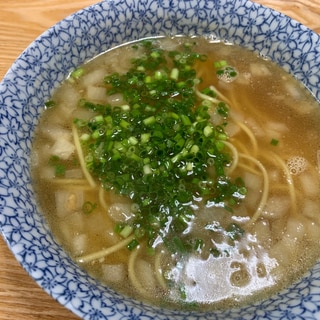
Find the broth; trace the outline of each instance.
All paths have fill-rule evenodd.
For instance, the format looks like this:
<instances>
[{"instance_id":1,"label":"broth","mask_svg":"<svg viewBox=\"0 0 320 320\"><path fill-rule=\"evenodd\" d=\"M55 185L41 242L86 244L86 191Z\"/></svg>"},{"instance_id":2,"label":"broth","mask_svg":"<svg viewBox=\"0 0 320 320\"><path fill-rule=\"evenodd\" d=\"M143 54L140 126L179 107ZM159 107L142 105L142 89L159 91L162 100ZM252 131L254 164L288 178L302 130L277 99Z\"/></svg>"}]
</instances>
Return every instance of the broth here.
<instances>
[{"instance_id":1,"label":"broth","mask_svg":"<svg viewBox=\"0 0 320 320\"><path fill-rule=\"evenodd\" d=\"M57 240L80 266L100 281L126 295L160 306L178 309L214 310L234 307L264 299L284 288L301 277L319 258L320 225L319 170L318 166L320 115L319 105L305 88L277 65L243 48L221 42L210 43L205 38L161 38L124 45L104 53L75 70L54 94L41 119L34 142L33 157L33 181L40 205ZM136 95L137 103L129 102L113 86L111 94L106 94L112 84L119 85L119 75L125 74L132 66L133 59L147 59L146 50L157 60L159 53L172 52L172 61L159 69L155 68L152 76L144 78L144 82L167 79L184 87L183 92L193 89L189 120L183 114L168 124L169 114L175 119L175 111L160 108L156 103L167 95L169 103L176 102L184 94L166 87L167 92L147 102L148 113L140 115L141 95ZM117 140L112 146L120 144L118 138L124 129L132 130L128 139L107 159L100 155L99 174L92 168L97 151L89 148L111 129L110 137L99 144L99 152L111 150L106 141ZM192 143L187 147L187 139L173 139L174 133L162 132L160 127L172 128L183 136L187 129L181 129L182 124L191 130ZM144 161L141 169L130 160L126 167L122 163L123 148L127 148L126 156L133 154ZM196 71L193 83L189 86L180 79L182 71L189 72L193 67ZM125 180L126 176L149 187L140 192L130 188L133 182ZM126 115L133 110L141 124L132 124ZM159 93L155 86L141 96ZM202 123L206 124L200 131L200 137L193 132ZM143 84L130 82L128 91ZM176 188L171 186L176 182L172 175L182 181ZM202 163L201 149L205 149L206 162ZM210 148L217 149L218 154L208 155ZM171 151L169 164L163 152ZM151 120L159 126L147 129ZM143 65L138 65L139 74L145 72ZM106 169L112 162L115 169L111 172ZM190 60L191 52L195 53L192 68ZM191 194L184 190L186 185L193 190ZM119 110L120 118L116 121L115 110ZM172 204L168 198L171 194L176 201ZM117 122L117 126L109 127L105 124ZM175 148L171 148L170 139L175 140ZM202 171L196 176L198 162ZM173 166L180 167L170 176ZM158 198L165 199L163 204L157 204ZM189 151L188 157L183 158L185 149ZM100 120L104 123L103 128L97 125ZM179 59L179 68L173 64ZM212 129L216 137L213 144ZM100 118L100 111L107 112ZM158 156L152 158L155 149ZM198 145L206 140L205 146ZM182 147L177 146L182 140Z\"/></svg>"}]
</instances>

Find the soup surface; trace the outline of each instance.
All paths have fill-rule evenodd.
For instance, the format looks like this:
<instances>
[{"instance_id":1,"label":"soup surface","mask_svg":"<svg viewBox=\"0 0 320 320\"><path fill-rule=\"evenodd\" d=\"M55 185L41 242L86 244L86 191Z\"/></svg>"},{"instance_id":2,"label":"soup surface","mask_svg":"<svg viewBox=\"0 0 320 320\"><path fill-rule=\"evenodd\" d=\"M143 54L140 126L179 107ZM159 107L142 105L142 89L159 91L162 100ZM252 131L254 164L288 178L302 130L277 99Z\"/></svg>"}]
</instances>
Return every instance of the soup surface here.
<instances>
[{"instance_id":1,"label":"soup surface","mask_svg":"<svg viewBox=\"0 0 320 320\"><path fill-rule=\"evenodd\" d=\"M88 62L71 73L47 104L35 137L33 153L33 180L39 202L57 240L77 263L100 281L126 295L157 305L171 308L209 310L235 307L269 297L299 278L319 257L320 232L319 153L320 107L308 91L291 76L270 61L235 45L198 38L173 37L142 40L113 49Z\"/></svg>"}]
</instances>

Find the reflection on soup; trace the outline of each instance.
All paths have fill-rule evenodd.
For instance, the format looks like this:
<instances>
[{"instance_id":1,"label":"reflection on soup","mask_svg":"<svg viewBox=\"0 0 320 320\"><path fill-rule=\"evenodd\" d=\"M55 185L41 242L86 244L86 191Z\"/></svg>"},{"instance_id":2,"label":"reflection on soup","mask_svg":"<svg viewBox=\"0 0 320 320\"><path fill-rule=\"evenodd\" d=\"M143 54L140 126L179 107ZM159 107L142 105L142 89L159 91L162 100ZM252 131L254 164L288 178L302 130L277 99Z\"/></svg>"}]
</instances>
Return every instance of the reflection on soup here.
<instances>
[{"instance_id":1,"label":"reflection on soup","mask_svg":"<svg viewBox=\"0 0 320 320\"><path fill-rule=\"evenodd\" d=\"M320 212L318 159L320 118L318 104L305 88L291 76L268 60L237 46L220 42L211 43L203 38L174 37L143 40L116 48L97 57L72 72L47 104L34 143L33 164L33 178L40 204L56 238L75 261L97 279L124 294L158 305L173 308L213 309L234 307L266 298L299 278L318 259Z\"/></svg>"}]
</instances>

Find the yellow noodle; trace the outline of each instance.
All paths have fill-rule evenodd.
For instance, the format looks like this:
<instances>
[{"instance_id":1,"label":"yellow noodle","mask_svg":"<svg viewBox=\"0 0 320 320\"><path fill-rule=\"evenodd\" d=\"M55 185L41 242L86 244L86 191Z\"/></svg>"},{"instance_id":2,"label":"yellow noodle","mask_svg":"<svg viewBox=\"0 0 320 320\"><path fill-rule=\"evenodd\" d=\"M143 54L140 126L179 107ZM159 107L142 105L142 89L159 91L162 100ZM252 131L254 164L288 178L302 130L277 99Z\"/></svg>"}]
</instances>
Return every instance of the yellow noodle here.
<instances>
[{"instance_id":1,"label":"yellow noodle","mask_svg":"<svg viewBox=\"0 0 320 320\"><path fill-rule=\"evenodd\" d=\"M242 144L238 144L236 147L236 148L238 151L238 153L249 154L250 154L248 146L249 148L250 146L250 144L246 145ZM231 141L231 143L233 143L233 139L229 141Z\"/></svg>"},{"instance_id":2,"label":"yellow noodle","mask_svg":"<svg viewBox=\"0 0 320 320\"><path fill-rule=\"evenodd\" d=\"M97 188L91 186L87 184L87 180L86 182L86 185L77 185L73 184L59 185L59 188L70 190L78 190L89 191L93 191Z\"/></svg>"},{"instance_id":3,"label":"yellow noodle","mask_svg":"<svg viewBox=\"0 0 320 320\"><path fill-rule=\"evenodd\" d=\"M84 179L53 179L49 182L53 184L59 185L59 188L66 189L90 191L91 190L95 190L95 188L88 184L88 181Z\"/></svg>"},{"instance_id":4,"label":"yellow noodle","mask_svg":"<svg viewBox=\"0 0 320 320\"><path fill-rule=\"evenodd\" d=\"M244 90L232 90L228 91L230 98L230 105L232 105L232 110L239 110L242 115L244 111L244 105L245 107L245 113L251 117L249 118L255 119L259 119L261 118L261 114L259 114L259 107L258 109L254 103L253 105L251 98L251 94L247 92Z\"/></svg>"},{"instance_id":5,"label":"yellow noodle","mask_svg":"<svg viewBox=\"0 0 320 320\"><path fill-rule=\"evenodd\" d=\"M262 173L256 170L256 169L249 165L243 163L239 163L238 166L239 167L245 170L246 171L258 176Z\"/></svg>"},{"instance_id":6,"label":"yellow noodle","mask_svg":"<svg viewBox=\"0 0 320 320\"><path fill-rule=\"evenodd\" d=\"M140 247L139 247L134 250L133 251L130 255L128 263L128 275L130 280L132 284L139 293L142 296L146 297L150 297L150 293L146 290L140 282L135 272L135 267L136 259L138 255Z\"/></svg>"},{"instance_id":7,"label":"yellow noodle","mask_svg":"<svg viewBox=\"0 0 320 320\"><path fill-rule=\"evenodd\" d=\"M77 185L81 184L82 185L87 184L87 180L85 179L71 179L73 178L69 179L65 178L66 179L53 178L55 179L50 179L50 182L58 184L73 184Z\"/></svg>"},{"instance_id":8,"label":"yellow noodle","mask_svg":"<svg viewBox=\"0 0 320 320\"><path fill-rule=\"evenodd\" d=\"M203 73L204 75L207 71L208 70L204 67L205 66L196 62L195 66L197 71L197 79L199 79L203 78Z\"/></svg>"},{"instance_id":9,"label":"yellow noodle","mask_svg":"<svg viewBox=\"0 0 320 320\"><path fill-rule=\"evenodd\" d=\"M228 147L232 153L232 163L230 167L228 169L228 174L231 174L235 169L238 165L239 158L237 149L234 147L232 143L225 141L223 141L224 145Z\"/></svg>"},{"instance_id":10,"label":"yellow noodle","mask_svg":"<svg viewBox=\"0 0 320 320\"><path fill-rule=\"evenodd\" d=\"M89 182L90 186L95 187L96 185L96 184L86 167L86 165L84 159L83 152L81 147L78 133L76 128L73 124L72 126L72 130L75 146L79 159L80 164L84 175L88 181L88 184Z\"/></svg>"},{"instance_id":11,"label":"yellow noodle","mask_svg":"<svg viewBox=\"0 0 320 320\"><path fill-rule=\"evenodd\" d=\"M80 257L79 257L76 259L78 263L88 263L105 257L123 248L127 245L133 240L134 236L135 235L132 235L119 242L113 246L96 252Z\"/></svg>"},{"instance_id":12,"label":"yellow noodle","mask_svg":"<svg viewBox=\"0 0 320 320\"><path fill-rule=\"evenodd\" d=\"M285 163L277 154L273 153L271 153L269 159L271 161L276 161L278 166L282 167L283 170L285 174L288 188L289 189L289 193L291 200L291 209L293 214L296 215L297 215L297 202L295 189L293 180L288 167Z\"/></svg>"},{"instance_id":13,"label":"yellow noodle","mask_svg":"<svg viewBox=\"0 0 320 320\"><path fill-rule=\"evenodd\" d=\"M241 114L243 113L242 109L243 101L240 105L238 101L239 98L237 94L240 92L235 93L234 90L232 90L228 92L229 99L228 99L230 107L232 106L232 112L236 111L236 110L240 111L240 115Z\"/></svg>"},{"instance_id":14,"label":"yellow noodle","mask_svg":"<svg viewBox=\"0 0 320 320\"><path fill-rule=\"evenodd\" d=\"M207 100L214 104L218 104L220 101L221 103L221 101L208 95L202 93L197 89L195 89L196 95L200 98L204 100Z\"/></svg>"},{"instance_id":15,"label":"yellow noodle","mask_svg":"<svg viewBox=\"0 0 320 320\"><path fill-rule=\"evenodd\" d=\"M255 157L257 156L258 150L258 146L257 141L252 132L249 128L248 126L247 126L243 123L237 120L233 119L233 120L248 136L252 145L252 152Z\"/></svg>"},{"instance_id":16,"label":"yellow noodle","mask_svg":"<svg viewBox=\"0 0 320 320\"><path fill-rule=\"evenodd\" d=\"M229 105L231 105L230 100L219 91L215 86L211 85L210 86L209 88L215 92L220 99Z\"/></svg>"},{"instance_id":17,"label":"yellow noodle","mask_svg":"<svg viewBox=\"0 0 320 320\"><path fill-rule=\"evenodd\" d=\"M167 285L163 276L163 274L161 266L161 260L162 252L160 251L156 254L155 259L155 271L156 277L160 285L163 289L167 289Z\"/></svg>"},{"instance_id":18,"label":"yellow noodle","mask_svg":"<svg viewBox=\"0 0 320 320\"><path fill-rule=\"evenodd\" d=\"M252 157L248 155L243 154L239 154L239 157L250 161L254 163L261 171L264 179L263 183L263 187L262 194L258 207L253 215L250 220L250 223L254 223L260 216L265 205L268 197L269 191L269 180L267 172L265 168L261 163L261 162Z\"/></svg>"}]
</instances>

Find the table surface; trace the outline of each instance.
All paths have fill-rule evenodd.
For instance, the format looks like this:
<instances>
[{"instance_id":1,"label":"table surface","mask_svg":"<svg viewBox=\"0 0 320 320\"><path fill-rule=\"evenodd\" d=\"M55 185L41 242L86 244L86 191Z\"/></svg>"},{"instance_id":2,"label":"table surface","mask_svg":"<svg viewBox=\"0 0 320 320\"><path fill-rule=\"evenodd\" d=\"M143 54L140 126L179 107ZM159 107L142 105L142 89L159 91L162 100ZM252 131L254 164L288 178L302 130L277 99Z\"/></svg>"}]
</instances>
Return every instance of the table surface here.
<instances>
[{"instance_id":1,"label":"table surface","mask_svg":"<svg viewBox=\"0 0 320 320\"><path fill-rule=\"evenodd\" d=\"M0 81L4 76L6 72L17 57L34 39L51 26L68 15L97 1L91 0L13 0L4 0L0 7ZM12 255L5 242L0 238L0 320L36 320L63 319L74 320L79 318L63 307L44 292L26 273ZM320 33L320 0L302 0L298 1L282 0L253 0L262 4L284 13L319 33Z\"/></svg>"}]
</instances>

